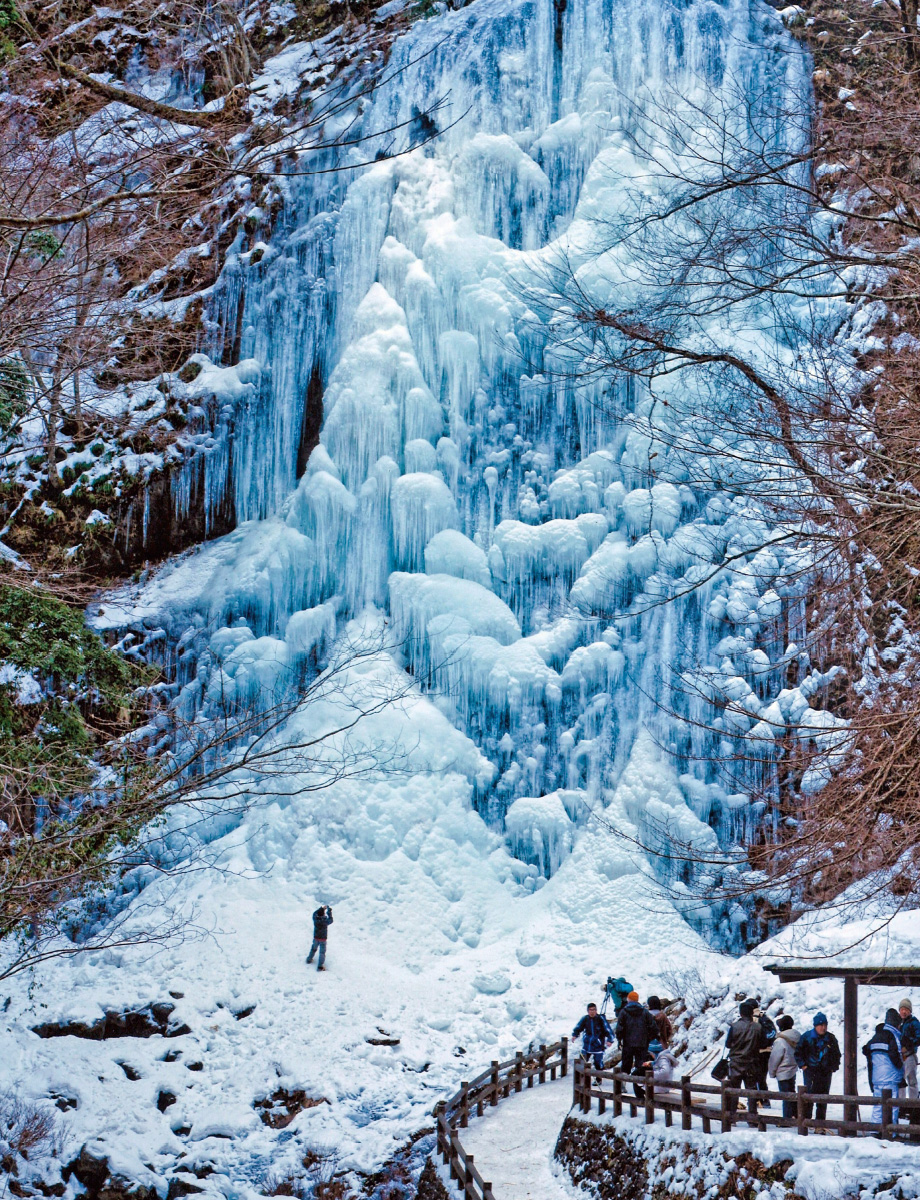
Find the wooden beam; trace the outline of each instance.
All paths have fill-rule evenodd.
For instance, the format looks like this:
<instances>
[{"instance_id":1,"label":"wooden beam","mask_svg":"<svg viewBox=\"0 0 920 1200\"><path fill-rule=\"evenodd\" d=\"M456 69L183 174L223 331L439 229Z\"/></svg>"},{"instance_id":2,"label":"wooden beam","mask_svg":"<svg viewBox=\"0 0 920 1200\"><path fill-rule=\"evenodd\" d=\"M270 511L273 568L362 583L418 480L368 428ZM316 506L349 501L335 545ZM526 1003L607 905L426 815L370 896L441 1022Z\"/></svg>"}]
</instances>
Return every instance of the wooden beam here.
<instances>
[{"instance_id":1,"label":"wooden beam","mask_svg":"<svg viewBox=\"0 0 920 1200\"><path fill-rule=\"evenodd\" d=\"M785 983L806 981L820 979L853 979L860 984L879 986L908 987L920 987L920 967L897 966L859 967L812 966L800 964L768 964L764 969L775 975L780 981Z\"/></svg>"},{"instance_id":2,"label":"wooden beam","mask_svg":"<svg viewBox=\"0 0 920 1200\"><path fill-rule=\"evenodd\" d=\"M843 1090L846 1095L856 1095L858 1091L857 1082L857 1037L858 1015L858 980L854 977L844 977L844 1047L843 1054L844 1076L844 1086ZM856 1121L858 1117L858 1107L854 1104L846 1104L844 1114L844 1121Z\"/></svg>"}]
</instances>

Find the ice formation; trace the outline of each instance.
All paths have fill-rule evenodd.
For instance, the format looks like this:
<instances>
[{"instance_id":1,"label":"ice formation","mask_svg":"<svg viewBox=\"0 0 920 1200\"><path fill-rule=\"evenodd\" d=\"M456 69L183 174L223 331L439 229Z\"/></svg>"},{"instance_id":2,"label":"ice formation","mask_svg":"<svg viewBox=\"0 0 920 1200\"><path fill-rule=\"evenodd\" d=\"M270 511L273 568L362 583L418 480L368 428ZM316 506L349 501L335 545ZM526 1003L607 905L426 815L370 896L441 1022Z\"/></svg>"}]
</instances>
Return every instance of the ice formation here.
<instances>
[{"instance_id":1,"label":"ice formation","mask_svg":"<svg viewBox=\"0 0 920 1200\"><path fill-rule=\"evenodd\" d=\"M773 12L749 0L701 1L656 12L626 0L579 0L562 9L546 0L478 0L473 6L415 26L393 49L394 84L380 87L360 120L366 143L345 153L366 161L376 131L413 128L436 102L440 135L417 150L341 174L287 180L283 216L257 263L237 240L215 294L213 328L240 328L239 365L219 368L204 354L196 386L224 402L197 502L216 506L230 487L240 526L231 535L168 569L125 609L110 601L102 623L151 622L184 639L177 677L187 712L214 694L273 694L287 665L321 651L341 623L368 608L388 611L401 658L494 764L493 780L474 797L478 809L528 859L550 874L577 839L550 798L574 788L602 807L631 763L652 778L667 770L675 782L630 817L671 881L693 886L687 866L666 842L706 847L714 861L772 813L748 791L769 792L777 743L793 726L832 755L843 734L836 718L809 705L816 679L795 644L803 622L799 561L772 533L755 500L730 490L738 462L722 431L712 431L699 464L688 462L688 440L705 399L675 375L652 392L639 382L593 374L577 337L563 340L549 290L562 257L588 295L623 307L641 284L641 268L613 248L597 253L595 231L635 195L658 185L627 136L638 100L670 86L691 97L743 83L762 95L794 86L803 67ZM207 633L242 620L252 634L219 663ZM729 795L710 764L734 757L750 762L748 774ZM737 920L706 907L712 934L737 944ZM322 391L319 445L302 441ZM783 689L791 662L801 686ZM741 332L756 352L758 332ZM820 787L820 769L802 787Z\"/></svg>"}]
</instances>

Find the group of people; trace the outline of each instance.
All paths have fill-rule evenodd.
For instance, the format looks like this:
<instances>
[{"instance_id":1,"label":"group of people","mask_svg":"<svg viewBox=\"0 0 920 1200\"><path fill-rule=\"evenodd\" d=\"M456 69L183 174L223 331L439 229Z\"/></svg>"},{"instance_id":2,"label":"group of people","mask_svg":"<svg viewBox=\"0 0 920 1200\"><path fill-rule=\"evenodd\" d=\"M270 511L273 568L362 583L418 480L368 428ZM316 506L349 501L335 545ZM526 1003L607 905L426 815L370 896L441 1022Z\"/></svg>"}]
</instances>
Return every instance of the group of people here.
<instances>
[{"instance_id":1,"label":"group of people","mask_svg":"<svg viewBox=\"0 0 920 1200\"><path fill-rule=\"evenodd\" d=\"M798 1069L803 1071L805 1087L809 1093L828 1094L833 1074L840 1067L841 1055L837 1037L829 1030L827 1016L821 1012L814 1014L811 1029L801 1034L795 1027L794 1019L785 1013L775 1022L761 1009L756 999L748 999L740 1005L738 1018L730 1027L725 1043L728 1087L768 1091L768 1076L776 1080L779 1092L795 1093ZM783 1100L783 1117L796 1116L795 1102ZM826 1104L818 1102L816 1113L818 1120L826 1118ZM751 1106L769 1107L769 1100L760 1101L751 1097ZM737 1108L738 1098L733 1096L728 1101L733 1112ZM811 1103L806 1106L806 1117L812 1117Z\"/></svg>"},{"instance_id":2,"label":"group of people","mask_svg":"<svg viewBox=\"0 0 920 1200\"><path fill-rule=\"evenodd\" d=\"M605 1051L616 1039L621 1049L621 1069L632 1074L643 1074L650 1068L656 1085L665 1085L673 1079L677 1061L669 1049L673 1033L671 1022L664 1011L659 996L649 996L646 1006L640 1003L639 994L633 990L627 993L625 1001L618 1010L615 1029L593 1003L588 1004L586 1013L574 1028L572 1038L582 1037L582 1056L599 1070L603 1068ZM634 1088L636 1096L644 1099L644 1090L636 1083Z\"/></svg>"},{"instance_id":3,"label":"group of people","mask_svg":"<svg viewBox=\"0 0 920 1200\"><path fill-rule=\"evenodd\" d=\"M731 1026L726 1041L729 1086L767 1091L767 1075L775 1079L780 1092L795 1093L798 1069L803 1070L803 1082L807 1092L813 1094L830 1094L833 1076L840 1067L841 1055L837 1037L829 1030L827 1016L822 1011L814 1014L811 1028L800 1034L792 1017L784 1013L775 1023L760 1009L756 999L741 1003L738 1019ZM896 1009L889 1009L863 1050L867 1063L869 1085L874 1096L880 1097L886 1089L896 1096L918 1099L917 1057L920 1040L920 1021L913 1015L911 999L903 998ZM783 1100L783 1117L796 1116L795 1102ZM818 1120L826 1119L827 1103L816 1102L814 1112ZM880 1123L884 1117L879 1103L872 1109L872 1120ZM899 1121L899 1108L894 1106L892 1121ZM812 1117L812 1103L806 1104L806 1117ZM912 1111L909 1116L916 1124L920 1114Z\"/></svg>"},{"instance_id":4,"label":"group of people","mask_svg":"<svg viewBox=\"0 0 920 1200\"><path fill-rule=\"evenodd\" d=\"M758 999L747 999L739 1006L739 1015L728 1031L723 1059L714 1071L717 1078L725 1078L729 1087L756 1092L769 1091L768 1078L775 1080L779 1092L794 1094L799 1070L808 1094L830 1094L832 1079L841 1064L840 1046L824 1012L814 1013L811 1028L800 1034L791 1015L781 1014L775 1022L760 1008ZM615 1029L592 1002L572 1033L573 1038L582 1037L582 1056L598 1070L603 1068L605 1051L616 1039L621 1049L620 1069L631 1074L642 1074L651 1069L656 1087L667 1088L674 1078L677 1061L669 1049L674 1031L658 996L650 996L645 1006L640 1003L638 993L632 990L617 1014ZM875 1097L888 1090L896 1096L918 1099L917 1065L920 1042L920 1020L913 1015L911 999L903 998L896 1009L890 1009L862 1050L867 1060L869 1083ZM796 1117L796 1101L783 1099L783 1117ZM816 1102L814 1112L819 1121L827 1118L827 1102ZM769 1100L751 1097L749 1107L769 1107ZM873 1107L872 1121L882 1122L882 1104ZM920 1123L920 1112L911 1110L909 1120ZM893 1107L892 1120L897 1123L900 1114L897 1106ZM633 1085L637 1097L644 1098L643 1088ZM806 1103L806 1117L812 1118L812 1103ZM737 1110L738 1098L731 1096L732 1111Z\"/></svg>"}]
</instances>

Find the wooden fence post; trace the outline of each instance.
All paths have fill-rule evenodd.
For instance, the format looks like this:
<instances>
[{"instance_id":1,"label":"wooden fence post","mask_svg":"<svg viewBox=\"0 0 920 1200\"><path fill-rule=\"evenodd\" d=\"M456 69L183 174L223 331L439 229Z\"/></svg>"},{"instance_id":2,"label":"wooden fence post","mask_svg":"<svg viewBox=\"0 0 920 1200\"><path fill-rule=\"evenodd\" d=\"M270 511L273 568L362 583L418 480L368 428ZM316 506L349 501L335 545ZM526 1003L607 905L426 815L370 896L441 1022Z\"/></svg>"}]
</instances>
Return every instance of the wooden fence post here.
<instances>
[{"instance_id":1,"label":"wooden fence post","mask_svg":"<svg viewBox=\"0 0 920 1200\"><path fill-rule=\"evenodd\" d=\"M622 1081L619 1077L618 1073L615 1072L613 1082L613 1112L615 1117L620 1117L622 1114Z\"/></svg>"},{"instance_id":2,"label":"wooden fence post","mask_svg":"<svg viewBox=\"0 0 920 1200\"><path fill-rule=\"evenodd\" d=\"M444 1132L446 1103L445 1101L439 1101L436 1106L437 1147L445 1164L449 1161L449 1144Z\"/></svg>"},{"instance_id":3,"label":"wooden fence post","mask_svg":"<svg viewBox=\"0 0 920 1200\"><path fill-rule=\"evenodd\" d=\"M598 1111L601 1116L606 1112L606 1096L603 1089L603 1079L599 1078L597 1081L600 1094L598 1098Z\"/></svg>"},{"instance_id":4,"label":"wooden fence post","mask_svg":"<svg viewBox=\"0 0 920 1200\"><path fill-rule=\"evenodd\" d=\"M688 1074L681 1077L681 1124L682 1130L689 1131L692 1127L691 1098L691 1078Z\"/></svg>"},{"instance_id":5,"label":"wooden fence post","mask_svg":"<svg viewBox=\"0 0 920 1200\"><path fill-rule=\"evenodd\" d=\"M519 1051L515 1055L516 1060L514 1069L515 1073L515 1092L520 1093L522 1089L523 1063L523 1052Z\"/></svg>"},{"instance_id":6,"label":"wooden fence post","mask_svg":"<svg viewBox=\"0 0 920 1200\"><path fill-rule=\"evenodd\" d=\"M469 1200L476 1200L475 1183L473 1173L474 1155L467 1155L466 1160L466 1165L464 1195Z\"/></svg>"},{"instance_id":7,"label":"wooden fence post","mask_svg":"<svg viewBox=\"0 0 920 1200\"><path fill-rule=\"evenodd\" d=\"M882 1137L886 1135L892 1123L893 1112L892 1097L893 1094L891 1089L883 1089L881 1098L882 1116Z\"/></svg>"},{"instance_id":8,"label":"wooden fence post","mask_svg":"<svg viewBox=\"0 0 920 1200\"><path fill-rule=\"evenodd\" d=\"M491 1106L497 1106L498 1102L499 1086L499 1060L491 1060L491 1078L490 1085L491 1097L490 1102Z\"/></svg>"},{"instance_id":9,"label":"wooden fence post","mask_svg":"<svg viewBox=\"0 0 920 1200\"><path fill-rule=\"evenodd\" d=\"M468 1089L470 1084L466 1081L462 1081L461 1086L460 1128L468 1128L469 1110Z\"/></svg>"},{"instance_id":10,"label":"wooden fence post","mask_svg":"<svg viewBox=\"0 0 920 1200\"><path fill-rule=\"evenodd\" d=\"M539 1050L539 1057L538 1061L539 1067L539 1083L543 1085L546 1081L546 1067L547 1049L545 1044L541 1044Z\"/></svg>"},{"instance_id":11,"label":"wooden fence post","mask_svg":"<svg viewBox=\"0 0 920 1200\"><path fill-rule=\"evenodd\" d=\"M565 1078L568 1068L568 1037L563 1037L561 1040L561 1057L562 1061L561 1070L561 1076Z\"/></svg>"},{"instance_id":12,"label":"wooden fence post","mask_svg":"<svg viewBox=\"0 0 920 1200\"><path fill-rule=\"evenodd\" d=\"M797 1131L800 1136L807 1136L808 1132L806 1113L806 1104L804 1097L806 1090L804 1085L797 1086Z\"/></svg>"},{"instance_id":13,"label":"wooden fence post","mask_svg":"<svg viewBox=\"0 0 920 1200\"><path fill-rule=\"evenodd\" d=\"M581 1106L581 1099L579 1083L579 1073L578 1064L576 1060L573 1072L573 1107L576 1107L580 1112Z\"/></svg>"},{"instance_id":14,"label":"wooden fence post","mask_svg":"<svg viewBox=\"0 0 920 1200\"><path fill-rule=\"evenodd\" d=\"M645 1124L653 1124L655 1120L654 1076L651 1069L646 1069L645 1074Z\"/></svg>"},{"instance_id":15,"label":"wooden fence post","mask_svg":"<svg viewBox=\"0 0 920 1200\"><path fill-rule=\"evenodd\" d=\"M726 1082L722 1080L720 1088L721 1114L721 1132L726 1133L731 1132L732 1124L732 1116L730 1108Z\"/></svg>"}]
</instances>

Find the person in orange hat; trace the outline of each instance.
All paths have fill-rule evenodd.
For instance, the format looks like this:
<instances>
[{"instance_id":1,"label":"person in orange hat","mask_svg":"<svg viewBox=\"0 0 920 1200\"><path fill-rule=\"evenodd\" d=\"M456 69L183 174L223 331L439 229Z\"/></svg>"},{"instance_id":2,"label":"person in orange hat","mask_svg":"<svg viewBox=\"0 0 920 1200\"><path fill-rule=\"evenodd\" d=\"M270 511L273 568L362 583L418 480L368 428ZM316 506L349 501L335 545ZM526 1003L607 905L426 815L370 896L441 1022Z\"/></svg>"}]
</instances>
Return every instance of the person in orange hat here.
<instances>
[{"instance_id":1,"label":"person in orange hat","mask_svg":"<svg viewBox=\"0 0 920 1200\"><path fill-rule=\"evenodd\" d=\"M627 1002L620 1011L615 1032L622 1051L621 1069L630 1074L641 1071L645 1062L649 1060L649 1044L658 1037L658 1028L653 1016L639 1001L639 994L633 990L627 997ZM644 1099L644 1090L634 1083L634 1090L637 1097Z\"/></svg>"}]
</instances>

